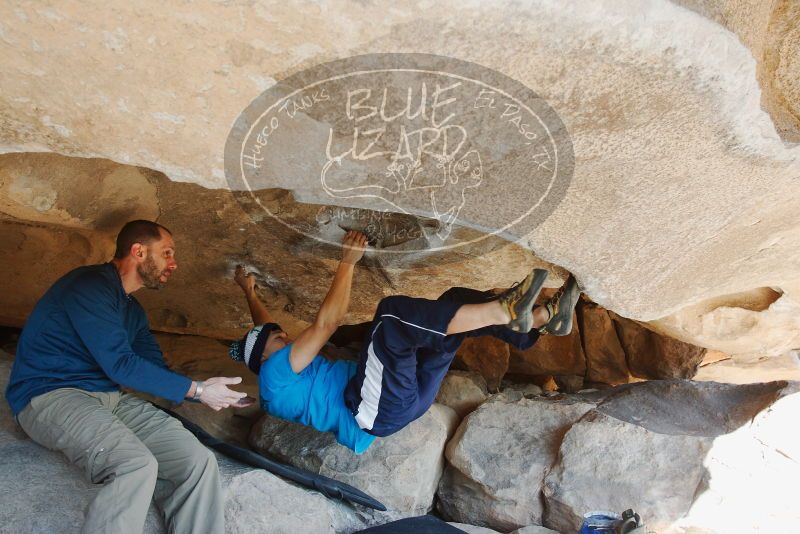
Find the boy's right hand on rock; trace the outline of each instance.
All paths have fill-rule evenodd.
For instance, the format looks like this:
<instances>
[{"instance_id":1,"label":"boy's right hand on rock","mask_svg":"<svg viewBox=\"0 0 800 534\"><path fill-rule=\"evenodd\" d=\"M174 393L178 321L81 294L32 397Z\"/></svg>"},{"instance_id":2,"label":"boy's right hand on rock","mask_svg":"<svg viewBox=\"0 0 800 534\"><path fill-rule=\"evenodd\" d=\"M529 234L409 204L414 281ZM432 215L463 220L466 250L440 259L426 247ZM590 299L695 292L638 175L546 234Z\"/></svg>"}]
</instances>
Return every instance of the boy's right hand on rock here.
<instances>
[{"instance_id":1,"label":"boy's right hand on rock","mask_svg":"<svg viewBox=\"0 0 800 534\"><path fill-rule=\"evenodd\" d=\"M242 289L246 293L254 291L255 287L255 277L253 273L248 273L242 265L237 265L235 271L234 276L234 280Z\"/></svg>"},{"instance_id":2,"label":"boy's right hand on rock","mask_svg":"<svg viewBox=\"0 0 800 534\"><path fill-rule=\"evenodd\" d=\"M342 263L356 264L363 256L368 242L366 235L360 232L351 230L347 232L343 238L343 250Z\"/></svg>"}]
</instances>

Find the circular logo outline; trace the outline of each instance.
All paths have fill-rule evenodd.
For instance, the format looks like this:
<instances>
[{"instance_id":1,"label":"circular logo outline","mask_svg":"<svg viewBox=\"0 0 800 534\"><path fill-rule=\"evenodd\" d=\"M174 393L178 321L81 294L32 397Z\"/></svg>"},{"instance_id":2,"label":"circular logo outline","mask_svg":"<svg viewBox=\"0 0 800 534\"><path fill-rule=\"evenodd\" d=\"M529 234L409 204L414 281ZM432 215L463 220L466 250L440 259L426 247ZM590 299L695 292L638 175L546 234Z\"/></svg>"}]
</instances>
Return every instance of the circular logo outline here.
<instances>
[{"instance_id":1,"label":"circular logo outline","mask_svg":"<svg viewBox=\"0 0 800 534\"><path fill-rule=\"evenodd\" d=\"M239 190L247 191L254 202L270 217L291 230L319 242L338 246L339 243L309 233L283 220L269 209L254 192L244 169L244 156L245 148L254 131L270 112L285 105L291 98L325 83L361 76L395 72L429 74L467 82L492 91L512 101L534 118L547 134L549 143L552 148L554 165L547 187L534 205L515 219L498 229L491 230L476 238L435 247L406 250L378 249L380 253L404 254L441 252L476 243L492 236L499 236L531 215L554 192L560 195L535 226L546 220L563 198L574 171L574 155L571 141L563 123L553 109L531 89L516 80L494 70L468 61L428 54L404 53L384 53L359 55L319 64L297 72L278 82L255 98L237 118L227 138L225 150L225 173L228 184L232 185L229 157L233 142L240 147L236 153L236 181L245 186ZM419 62L449 63L450 70L471 69L490 72L503 82L508 83L538 102L556 124L554 129L536 112L522 99L508 90L488 83L474 76L467 76L462 73L439 69L421 68L417 66ZM416 213L400 207L378 194L352 195L346 198L377 198L398 208L402 214L430 218L430 214L420 210ZM374 61L380 64L387 60L393 63L413 62L415 66L380 66L368 69L353 69L363 63ZM294 82L317 71L340 72L327 76L318 78L297 88ZM555 189L559 181L559 170L566 168L566 178L559 191ZM369 208L351 208L381 213L396 213L389 210L373 210ZM254 119L249 119L249 113L255 109L262 110ZM272 102L265 110L262 102L269 97ZM236 132L241 132L243 125L248 126L245 134L240 137ZM275 98L274 93L287 89L287 93ZM553 130L567 134L557 139ZM467 223L466 227L484 232ZM339 70L348 66L345 73ZM458 69L452 69L454 63ZM333 198L338 198L325 191Z\"/></svg>"}]
</instances>

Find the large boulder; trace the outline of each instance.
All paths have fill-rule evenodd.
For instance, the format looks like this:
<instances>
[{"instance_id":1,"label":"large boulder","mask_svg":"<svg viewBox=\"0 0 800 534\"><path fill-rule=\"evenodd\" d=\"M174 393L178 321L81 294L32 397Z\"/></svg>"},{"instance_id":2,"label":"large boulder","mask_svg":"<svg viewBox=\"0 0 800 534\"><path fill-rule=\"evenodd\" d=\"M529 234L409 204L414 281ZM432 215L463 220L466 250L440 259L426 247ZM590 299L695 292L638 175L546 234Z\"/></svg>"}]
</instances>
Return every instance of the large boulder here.
<instances>
[{"instance_id":1,"label":"large boulder","mask_svg":"<svg viewBox=\"0 0 800 534\"><path fill-rule=\"evenodd\" d=\"M371 524L424 514L432 509L435 492L444 468L444 447L456 427L458 420L456 413L446 406L435 404L424 415L397 433L385 438L378 438L361 456L337 443L333 434L319 432L313 428L266 415L253 427L249 442L255 449L312 472L321 474L349 484L367 493L385 504L388 512L359 509L359 514Z\"/></svg>"},{"instance_id":2,"label":"large boulder","mask_svg":"<svg viewBox=\"0 0 800 534\"><path fill-rule=\"evenodd\" d=\"M222 461L220 465L227 497L225 511L226 533L255 534L269 533L282 534L305 532L340 534L347 534L363 527L364 523L359 519L352 506L327 498L318 492L310 491L286 481L265 471L246 469L230 474L229 461Z\"/></svg>"},{"instance_id":3,"label":"large boulder","mask_svg":"<svg viewBox=\"0 0 800 534\"><path fill-rule=\"evenodd\" d=\"M583 348L586 361L586 380L590 382L597 382L615 385L629 382L629 374L625 351L621 345L613 322L607 310L595 304L580 302L577 310L582 334Z\"/></svg>"},{"instance_id":4,"label":"large boulder","mask_svg":"<svg viewBox=\"0 0 800 534\"><path fill-rule=\"evenodd\" d=\"M672 380L635 383L573 395L527 396L516 390L494 396L465 418L446 449L448 465L439 487L439 511L450 520L505 531L537 524L561 532L577 532L586 511L635 509L651 529L665 532L686 527L721 533L757 530L760 524L779 530L800 520L800 512L790 504L792 484L800 474L797 459L800 452L787 428L800 404L800 383L776 382L742 385Z\"/></svg>"},{"instance_id":5,"label":"large boulder","mask_svg":"<svg viewBox=\"0 0 800 534\"><path fill-rule=\"evenodd\" d=\"M777 532L793 530L800 521L800 513L794 499L796 483L800 474L800 446L795 429L800 406L800 382L795 382L780 390L778 399L734 431L716 438L704 462L707 473L702 493L696 498L686 519L678 523L686 528L705 529L718 532Z\"/></svg>"},{"instance_id":6,"label":"large boulder","mask_svg":"<svg viewBox=\"0 0 800 534\"><path fill-rule=\"evenodd\" d=\"M710 441L697 436L654 433L598 412L594 412L570 428L561 444L559 461L546 479L544 494L547 510L546 525L560 531L578 531L585 511L598 509L621 510L633 508L647 516L647 524L662 529L687 513L704 474L703 460L710 447ZM601 501L605 506L594 506Z\"/></svg>"},{"instance_id":7,"label":"large boulder","mask_svg":"<svg viewBox=\"0 0 800 534\"><path fill-rule=\"evenodd\" d=\"M0 514L4 532L26 532L35 534L80 532L86 507L100 488L84 480L83 473L64 458L61 454L50 451L28 440L13 443L0 445L0 452L4 459L0 471L0 497L3 503ZM228 533L267 533L314 532L334 534L351 532L364 526L351 506L325 497L319 493L299 487L265 471L251 468L217 455L225 498L226 529ZM161 534L166 532L162 512L153 504L149 510L144 530L144 534ZM156 496L169 491L167 485L159 482L156 487Z\"/></svg>"},{"instance_id":8,"label":"large boulder","mask_svg":"<svg viewBox=\"0 0 800 534\"><path fill-rule=\"evenodd\" d=\"M478 373L455 370L450 370L445 377L436 396L436 402L452 408L458 415L461 420L474 410L488 398L487 384L485 378Z\"/></svg>"},{"instance_id":9,"label":"large boulder","mask_svg":"<svg viewBox=\"0 0 800 534\"><path fill-rule=\"evenodd\" d=\"M584 376L586 372L586 360L581 341L581 327L575 320L571 334L564 336L541 335L533 346L525 350L520 350L514 347L510 348L511 354L508 371L516 375L535 376L547 375Z\"/></svg>"},{"instance_id":10,"label":"large boulder","mask_svg":"<svg viewBox=\"0 0 800 534\"><path fill-rule=\"evenodd\" d=\"M577 400L530 399L516 395L509 397L502 394L493 397L464 420L446 450L448 466L440 484L438 509L445 516L459 522L485 526L504 531L533 524L541 524L544 510L540 495L544 475L555 461L562 434L585 413L594 407L594 403Z\"/></svg>"},{"instance_id":11,"label":"large boulder","mask_svg":"<svg viewBox=\"0 0 800 534\"><path fill-rule=\"evenodd\" d=\"M736 525L757 524L764 511L761 507L735 511L736 503L742 504L746 499L761 500L764 486L744 482L744 474L735 484L723 483L723 478L736 478L735 473L760 473L761 479L777 487L785 487L800 474L800 468L792 464L797 452L791 447L780 460L774 452L775 443L759 441L759 437L777 428L772 413L778 405L784 421L799 385L780 382L739 386L675 380L647 382L622 386L604 394L596 409L590 411L567 431L560 445L557 458L546 477L543 492L546 511L544 525L562 532L578 530L586 511L636 509L649 527L660 531L701 522L689 513L705 518L704 527L713 532L732 532L722 524L707 519L734 512ZM720 445L733 442L740 434L748 446L743 448ZM797 511L787 511L780 516L785 519L798 516ZM716 495L706 494L710 483L715 489ZM777 440L789 445L785 437L773 434ZM720 471L719 480L714 481L714 466Z\"/></svg>"},{"instance_id":12,"label":"large boulder","mask_svg":"<svg viewBox=\"0 0 800 534\"><path fill-rule=\"evenodd\" d=\"M639 322L624 318L616 314L611 313L618 338L625 355L630 374L636 377L651 379L692 378L695 374L707 351L704 347L697 346L656 332Z\"/></svg>"},{"instance_id":13,"label":"large boulder","mask_svg":"<svg viewBox=\"0 0 800 534\"><path fill-rule=\"evenodd\" d=\"M454 366L461 367L478 373L484 377L489 390L496 392L503 377L509 369L510 348L507 343L491 336L476 337L466 338L457 351Z\"/></svg>"}]
</instances>

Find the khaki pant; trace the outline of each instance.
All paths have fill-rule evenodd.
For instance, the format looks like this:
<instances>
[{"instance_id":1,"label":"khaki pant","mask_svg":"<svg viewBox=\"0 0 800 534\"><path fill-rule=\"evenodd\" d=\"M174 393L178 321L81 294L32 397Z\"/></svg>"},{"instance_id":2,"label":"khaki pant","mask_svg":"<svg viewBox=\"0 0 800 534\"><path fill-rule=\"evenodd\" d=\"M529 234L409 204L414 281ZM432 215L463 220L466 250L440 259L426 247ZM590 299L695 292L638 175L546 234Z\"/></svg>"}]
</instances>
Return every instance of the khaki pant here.
<instances>
[{"instance_id":1,"label":"khaki pant","mask_svg":"<svg viewBox=\"0 0 800 534\"><path fill-rule=\"evenodd\" d=\"M158 503L164 512L169 533L224 533L223 500L216 457L176 420L147 402L127 393L115 392L90 392L73 388L63 388L34 397L18 416L18 421L24 430L33 440L50 449L62 452L73 463L82 469L92 483L103 483L103 487L88 506L82 533L141 533L157 479L165 479L170 484L168 494Z\"/></svg>"}]
</instances>

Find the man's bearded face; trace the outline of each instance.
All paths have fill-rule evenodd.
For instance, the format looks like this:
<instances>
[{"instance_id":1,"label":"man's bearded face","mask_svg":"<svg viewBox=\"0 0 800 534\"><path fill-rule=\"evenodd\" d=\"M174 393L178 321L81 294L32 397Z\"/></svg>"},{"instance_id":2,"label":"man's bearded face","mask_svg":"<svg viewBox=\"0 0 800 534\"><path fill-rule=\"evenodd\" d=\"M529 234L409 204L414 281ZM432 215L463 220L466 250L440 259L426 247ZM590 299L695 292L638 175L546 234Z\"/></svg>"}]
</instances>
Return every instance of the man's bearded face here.
<instances>
[{"instance_id":1,"label":"man's bearded face","mask_svg":"<svg viewBox=\"0 0 800 534\"><path fill-rule=\"evenodd\" d=\"M137 271L143 282L144 286L150 289L161 289L165 284L171 274L171 270L167 268L166 261L163 265L159 265L152 254L149 250L143 263L137 265Z\"/></svg>"}]
</instances>

